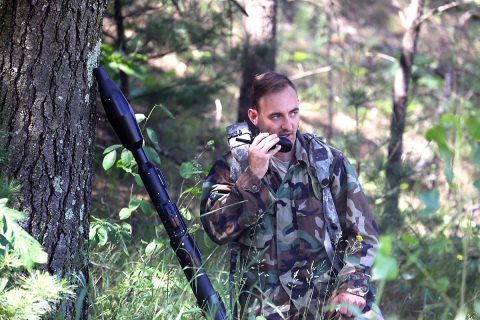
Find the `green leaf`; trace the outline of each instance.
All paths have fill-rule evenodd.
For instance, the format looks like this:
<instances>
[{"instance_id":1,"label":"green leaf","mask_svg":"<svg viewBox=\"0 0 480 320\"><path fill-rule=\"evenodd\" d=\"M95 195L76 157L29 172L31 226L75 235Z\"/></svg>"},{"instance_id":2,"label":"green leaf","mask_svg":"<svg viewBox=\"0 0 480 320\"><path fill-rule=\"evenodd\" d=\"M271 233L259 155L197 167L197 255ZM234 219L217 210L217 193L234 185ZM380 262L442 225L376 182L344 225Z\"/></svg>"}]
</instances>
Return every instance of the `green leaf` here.
<instances>
[{"instance_id":1,"label":"green leaf","mask_svg":"<svg viewBox=\"0 0 480 320\"><path fill-rule=\"evenodd\" d=\"M453 158L453 154L452 150L448 147L446 137L446 132L444 128L437 125L428 130L426 134L426 139L429 141L434 141L437 145L439 152L440 156L445 163L445 173L447 180L451 183L453 179L453 171L451 167L451 162ZM450 122L455 120L454 118L445 116L444 122Z\"/></svg>"},{"instance_id":2,"label":"green leaf","mask_svg":"<svg viewBox=\"0 0 480 320\"><path fill-rule=\"evenodd\" d=\"M108 68L112 69L116 71L120 70L119 69L119 63L115 61L110 61L108 64Z\"/></svg>"},{"instance_id":3,"label":"green leaf","mask_svg":"<svg viewBox=\"0 0 480 320\"><path fill-rule=\"evenodd\" d=\"M39 264L44 264L48 262L48 254L42 250L41 250L34 259L35 262Z\"/></svg>"},{"instance_id":4,"label":"green leaf","mask_svg":"<svg viewBox=\"0 0 480 320\"><path fill-rule=\"evenodd\" d=\"M373 280L394 280L398 275L398 267L396 261L393 257L389 257L381 255L378 255L375 260L375 263L372 272L373 276L372 277Z\"/></svg>"},{"instance_id":5,"label":"green leaf","mask_svg":"<svg viewBox=\"0 0 480 320\"><path fill-rule=\"evenodd\" d=\"M123 164L121 159L117 161L117 168L119 168L125 171L125 172L133 174L132 168L128 167L123 165Z\"/></svg>"},{"instance_id":6,"label":"green leaf","mask_svg":"<svg viewBox=\"0 0 480 320\"><path fill-rule=\"evenodd\" d=\"M105 171L109 169L115 164L116 158L116 151L111 151L110 153L106 154L103 160L102 165Z\"/></svg>"},{"instance_id":7,"label":"green leaf","mask_svg":"<svg viewBox=\"0 0 480 320\"><path fill-rule=\"evenodd\" d=\"M45 263L48 257L40 244L17 223L25 217L25 213L6 207L7 200L3 199L0 202L0 231L4 250L1 250L6 253L5 246L6 242L8 241L8 246L13 251L13 255L18 258L22 266L28 269L32 268L35 263Z\"/></svg>"},{"instance_id":8,"label":"green leaf","mask_svg":"<svg viewBox=\"0 0 480 320\"><path fill-rule=\"evenodd\" d=\"M121 224L121 229L128 234L131 234L132 232L132 228L130 224L125 222Z\"/></svg>"},{"instance_id":9,"label":"green leaf","mask_svg":"<svg viewBox=\"0 0 480 320\"><path fill-rule=\"evenodd\" d=\"M127 208L122 208L119 213L119 218L122 220L128 219L131 215L140 205L142 201L141 199L135 197L130 199L129 203Z\"/></svg>"},{"instance_id":10,"label":"green leaf","mask_svg":"<svg viewBox=\"0 0 480 320\"><path fill-rule=\"evenodd\" d=\"M134 179L136 183L139 187L144 187L144 185L140 175L138 174L134 174Z\"/></svg>"},{"instance_id":11,"label":"green leaf","mask_svg":"<svg viewBox=\"0 0 480 320\"><path fill-rule=\"evenodd\" d=\"M146 129L147 135L152 143L157 147L159 147L158 137L153 129L147 127Z\"/></svg>"},{"instance_id":12,"label":"green leaf","mask_svg":"<svg viewBox=\"0 0 480 320\"><path fill-rule=\"evenodd\" d=\"M113 145L112 145L106 148L103 153L104 155L111 152L112 151L117 149L123 146L120 144L115 144Z\"/></svg>"},{"instance_id":13,"label":"green leaf","mask_svg":"<svg viewBox=\"0 0 480 320\"><path fill-rule=\"evenodd\" d=\"M163 242L157 241L159 240L154 240L147 245L145 249L145 254L148 256L150 256L156 252L157 252L162 249L164 245Z\"/></svg>"},{"instance_id":14,"label":"green leaf","mask_svg":"<svg viewBox=\"0 0 480 320\"><path fill-rule=\"evenodd\" d=\"M26 232L20 232L20 230L16 230L14 237L14 251L18 256L22 263L25 267L29 268L33 267L34 263L45 263L48 259L48 255L44 251L40 244ZM19 229L21 227L17 225Z\"/></svg>"},{"instance_id":15,"label":"green leaf","mask_svg":"<svg viewBox=\"0 0 480 320\"><path fill-rule=\"evenodd\" d=\"M466 120L466 127L468 132L472 138L472 139L476 141L480 140L480 117L476 117L472 116Z\"/></svg>"},{"instance_id":16,"label":"green leaf","mask_svg":"<svg viewBox=\"0 0 480 320\"><path fill-rule=\"evenodd\" d=\"M441 157L444 162L446 162L446 164L450 164L450 163L453 158L453 152L448 146L446 143L437 143L439 150L440 157Z\"/></svg>"},{"instance_id":17,"label":"green leaf","mask_svg":"<svg viewBox=\"0 0 480 320\"><path fill-rule=\"evenodd\" d=\"M135 161L133 155L128 149L125 149L122 151L121 158L123 168L131 168L135 163Z\"/></svg>"},{"instance_id":18,"label":"green leaf","mask_svg":"<svg viewBox=\"0 0 480 320\"><path fill-rule=\"evenodd\" d=\"M119 213L119 216L120 220L124 220L129 218L131 216L132 212L133 211L129 208L122 208Z\"/></svg>"},{"instance_id":19,"label":"green leaf","mask_svg":"<svg viewBox=\"0 0 480 320\"><path fill-rule=\"evenodd\" d=\"M147 146L145 146L144 149L146 154L149 159L150 160L160 165L161 163L161 159L157 152L154 148Z\"/></svg>"},{"instance_id":20,"label":"green leaf","mask_svg":"<svg viewBox=\"0 0 480 320\"><path fill-rule=\"evenodd\" d=\"M138 124L145 120L146 118L147 117L143 114L135 114L136 121Z\"/></svg>"},{"instance_id":21,"label":"green leaf","mask_svg":"<svg viewBox=\"0 0 480 320\"><path fill-rule=\"evenodd\" d=\"M97 235L99 240L98 244L100 245L98 246L104 246L106 243L108 239L108 233L106 228L100 225L97 231Z\"/></svg>"},{"instance_id":22,"label":"green leaf","mask_svg":"<svg viewBox=\"0 0 480 320\"><path fill-rule=\"evenodd\" d=\"M439 191L435 189L428 192L420 192L419 198L425 206L428 209L432 212L438 210L440 206L439 201Z\"/></svg>"},{"instance_id":23,"label":"green leaf","mask_svg":"<svg viewBox=\"0 0 480 320\"><path fill-rule=\"evenodd\" d=\"M454 175L452 166L450 162L449 162L445 164L444 173L446 177L449 184L451 184L453 181Z\"/></svg>"},{"instance_id":24,"label":"green leaf","mask_svg":"<svg viewBox=\"0 0 480 320\"><path fill-rule=\"evenodd\" d=\"M150 256L154 253L157 246L156 242L154 241L151 242L147 245L145 249L145 254L148 256Z\"/></svg>"},{"instance_id":25,"label":"green leaf","mask_svg":"<svg viewBox=\"0 0 480 320\"><path fill-rule=\"evenodd\" d=\"M373 276L373 280L391 280L395 279L398 275L398 266L396 260L391 256L392 242L393 240L391 236L384 236L380 238L379 247L372 271Z\"/></svg>"},{"instance_id":26,"label":"green leaf","mask_svg":"<svg viewBox=\"0 0 480 320\"><path fill-rule=\"evenodd\" d=\"M387 256L391 255L392 247L392 237L390 236L382 236L380 240L378 251L380 254Z\"/></svg>"},{"instance_id":27,"label":"green leaf","mask_svg":"<svg viewBox=\"0 0 480 320\"><path fill-rule=\"evenodd\" d=\"M128 208L132 210L133 211L137 209L140 205L142 201L142 199L134 197L129 202Z\"/></svg>"},{"instance_id":28,"label":"green leaf","mask_svg":"<svg viewBox=\"0 0 480 320\"><path fill-rule=\"evenodd\" d=\"M97 230L99 227L99 225L95 224L94 226L92 223L89 231L89 240L93 240L97 232Z\"/></svg>"},{"instance_id":29,"label":"green leaf","mask_svg":"<svg viewBox=\"0 0 480 320\"><path fill-rule=\"evenodd\" d=\"M302 62L306 60L311 58L313 56L310 53L302 51L295 51L293 55L293 60L296 62Z\"/></svg>"},{"instance_id":30,"label":"green leaf","mask_svg":"<svg viewBox=\"0 0 480 320\"><path fill-rule=\"evenodd\" d=\"M455 127L456 121L457 121L457 117L453 114L449 113L446 113L442 115L440 119L440 124L441 124L443 128L451 128Z\"/></svg>"},{"instance_id":31,"label":"green leaf","mask_svg":"<svg viewBox=\"0 0 480 320\"><path fill-rule=\"evenodd\" d=\"M126 64L119 64L118 66L120 70L124 72L126 74L131 76L136 74L135 70L131 68L131 67Z\"/></svg>"},{"instance_id":32,"label":"green leaf","mask_svg":"<svg viewBox=\"0 0 480 320\"><path fill-rule=\"evenodd\" d=\"M114 50L113 47L107 44L101 44L101 53L103 54L110 55L112 54Z\"/></svg>"},{"instance_id":33,"label":"green leaf","mask_svg":"<svg viewBox=\"0 0 480 320\"><path fill-rule=\"evenodd\" d=\"M175 119L174 115L172 113L168 108L161 104L157 105L154 106L156 107L158 106L166 115L172 119Z\"/></svg>"},{"instance_id":34,"label":"green leaf","mask_svg":"<svg viewBox=\"0 0 480 320\"><path fill-rule=\"evenodd\" d=\"M184 179L188 179L193 175L194 171L194 166L192 162L183 162L181 165L180 170L180 174Z\"/></svg>"},{"instance_id":35,"label":"green leaf","mask_svg":"<svg viewBox=\"0 0 480 320\"><path fill-rule=\"evenodd\" d=\"M446 139L446 133L444 128L440 126L435 126L433 127L427 131L426 135L426 139L429 141L434 141L438 143L445 143Z\"/></svg>"},{"instance_id":36,"label":"green leaf","mask_svg":"<svg viewBox=\"0 0 480 320\"><path fill-rule=\"evenodd\" d=\"M152 209L150 205L150 202L145 200L142 200L140 204L140 207L144 214L150 214L152 211Z\"/></svg>"},{"instance_id":37,"label":"green leaf","mask_svg":"<svg viewBox=\"0 0 480 320\"><path fill-rule=\"evenodd\" d=\"M188 221L192 220L192 215L190 211L186 207L182 207L180 210L180 212L183 218Z\"/></svg>"}]
</instances>

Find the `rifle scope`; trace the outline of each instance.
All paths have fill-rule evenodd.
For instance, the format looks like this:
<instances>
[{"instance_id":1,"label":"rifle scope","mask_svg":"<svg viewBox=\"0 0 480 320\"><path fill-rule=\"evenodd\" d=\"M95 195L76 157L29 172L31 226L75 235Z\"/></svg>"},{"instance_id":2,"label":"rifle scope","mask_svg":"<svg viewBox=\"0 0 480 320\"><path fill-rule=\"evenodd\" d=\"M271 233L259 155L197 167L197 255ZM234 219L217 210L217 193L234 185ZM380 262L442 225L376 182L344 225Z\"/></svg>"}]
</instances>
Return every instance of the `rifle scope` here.
<instances>
[{"instance_id":1,"label":"rifle scope","mask_svg":"<svg viewBox=\"0 0 480 320\"><path fill-rule=\"evenodd\" d=\"M137 163L139 174L155 207L170 239L170 243L197 299L198 305L209 319L222 320L227 319L225 307L215 291L207 275L202 267L201 254L193 238L188 234L186 225L179 212L176 204L172 202L166 190L167 183L161 171L150 162L143 148L143 137L134 115L132 108L120 90L109 77L103 67L99 67L94 70L94 75L97 81L102 102L108 119L124 147L131 151Z\"/></svg>"}]
</instances>

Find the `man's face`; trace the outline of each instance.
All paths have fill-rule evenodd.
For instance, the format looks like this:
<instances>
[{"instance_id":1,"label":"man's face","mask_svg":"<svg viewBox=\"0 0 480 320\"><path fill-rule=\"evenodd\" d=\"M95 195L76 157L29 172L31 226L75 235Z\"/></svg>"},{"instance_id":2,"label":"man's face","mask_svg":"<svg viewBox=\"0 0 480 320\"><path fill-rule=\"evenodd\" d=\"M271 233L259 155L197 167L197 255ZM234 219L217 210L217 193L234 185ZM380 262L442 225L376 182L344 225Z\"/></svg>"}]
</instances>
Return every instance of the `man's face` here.
<instances>
[{"instance_id":1,"label":"man's face","mask_svg":"<svg viewBox=\"0 0 480 320\"><path fill-rule=\"evenodd\" d=\"M289 139L293 144L295 141L300 118L299 113L299 101L295 90L289 86L287 87L278 92L271 93L264 96L258 101L258 110L252 108L248 110L248 116L252 123L262 132L267 132L271 134L276 134L280 137L284 137Z\"/></svg>"}]
</instances>

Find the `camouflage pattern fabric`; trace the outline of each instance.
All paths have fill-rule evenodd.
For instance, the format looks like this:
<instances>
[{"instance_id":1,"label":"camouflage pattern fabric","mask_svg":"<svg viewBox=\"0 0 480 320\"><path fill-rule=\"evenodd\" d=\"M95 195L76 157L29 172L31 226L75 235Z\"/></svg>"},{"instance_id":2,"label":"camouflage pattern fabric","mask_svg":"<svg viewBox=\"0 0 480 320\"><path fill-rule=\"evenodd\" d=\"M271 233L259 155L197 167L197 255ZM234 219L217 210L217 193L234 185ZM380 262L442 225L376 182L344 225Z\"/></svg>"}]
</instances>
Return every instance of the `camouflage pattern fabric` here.
<instances>
[{"instance_id":1,"label":"camouflage pattern fabric","mask_svg":"<svg viewBox=\"0 0 480 320\"><path fill-rule=\"evenodd\" d=\"M334 157L330 147L312 134L306 133L305 135L308 145L308 153L310 164L309 171L314 193L317 198L324 201L323 206L325 220L327 221L327 227L330 237L336 246L342 237L342 232L332 195L329 187L330 181L330 164L334 163Z\"/></svg>"},{"instance_id":2,"label":"camouflage pattern fabric","mask_svg":"<svg viewBox=\"0 0 480 320\"><path fill-rule=\"evenodd\" d=\"M233 158L230 153L218 160L212 168L203 186L201 209L202 224L212 240L219 244L234 242L239 245L242 280L242 291L239 298L243 318L250 315L262 315L269 319L322 319L325 312L325 304L334 289L337 293L348 292L366 297L369 304L373 298L370 281L370 273L378 244L378 230L355 173L348 161L339 151L331 148L335 164L329 186L342 230L342 237L338 242L335 253L341 257L343 267L337 275L328 258L323 243L324 226L322 201L314 196L313 188L307 171L309 163L305 138L297 132L294 159L282 181L272 165L263 179L258 179L248 167L235 181L231 180L229 162Z\"/></svg>"}]
</instances>

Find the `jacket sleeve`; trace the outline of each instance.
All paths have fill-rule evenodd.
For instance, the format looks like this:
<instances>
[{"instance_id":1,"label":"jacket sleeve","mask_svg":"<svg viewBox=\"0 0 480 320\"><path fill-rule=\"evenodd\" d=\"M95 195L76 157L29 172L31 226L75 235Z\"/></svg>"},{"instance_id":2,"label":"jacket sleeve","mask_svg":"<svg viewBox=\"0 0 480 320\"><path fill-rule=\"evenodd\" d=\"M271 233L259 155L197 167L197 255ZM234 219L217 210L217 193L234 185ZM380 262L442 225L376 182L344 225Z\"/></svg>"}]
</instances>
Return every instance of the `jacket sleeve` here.
<instances>
[{"instance_id":1,"label":"jacket sleeve","mask_svg":"<svg viewBox=\"0 0 480 320\"><path fill-rule=\"evenodd\" d=\"M361 296L365 296L371 288L370 284L371 270L375 257L378 245L378 239L379 235L377 226L353 167L343 155L339 154L334 168L332 185L331 186L332 194L343 231L344 249L344 267L339 271L338 280L337 293L347 292Z\"/></svg>"},{"instance_id":2,"label":"jacket sleeve","mask_svg":"<svg viewBox=\"0 0 480 320\"><path fill-rule=\"evenodd\" d=\"M230 177L230 169L226 157L223 157L216 161L202 186L202 194L200 210L202 225L212 240L219 244L223 244L235 240L243 230L257 222L266 210L269 204L268 190L262 181L252 173L249 167L240 175L237 181L233 181Z\"/></svg>"}]
</instances>

